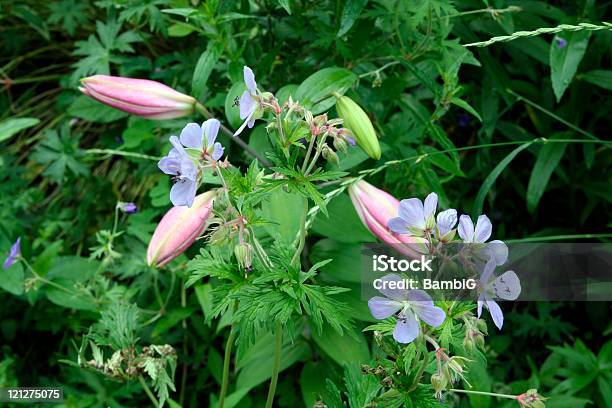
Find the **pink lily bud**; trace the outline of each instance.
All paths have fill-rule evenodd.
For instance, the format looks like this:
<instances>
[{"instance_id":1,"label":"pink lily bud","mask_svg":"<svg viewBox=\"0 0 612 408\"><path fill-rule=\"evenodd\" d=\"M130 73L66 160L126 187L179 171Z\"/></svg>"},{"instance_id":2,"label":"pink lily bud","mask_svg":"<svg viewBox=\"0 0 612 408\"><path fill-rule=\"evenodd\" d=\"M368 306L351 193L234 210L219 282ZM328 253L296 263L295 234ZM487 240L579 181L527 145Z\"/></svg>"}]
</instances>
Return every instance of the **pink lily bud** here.
<instances>
[{"instance_id":1,"label":"pink lily bud","mask_svg":"<svg viewBox=\"0 0 612 408\"><path fill-rule=\"evenodd\" d=\"M78 88L85 94L100 102L120 110L139 116L151 119L170 119L185 116L193 113L197 101L192 97L181 93L161 83L152 80L128 78L103 75L96 75L81 79L82 87Z\"/></svg>"},{"instance_id":2,"label":"pink lily bud","mask_svg":"<svg viewBox=\"0 0 612 408\"><path fill-rule=\"evenodd\" d=\"M408 256L417 257L417 253L426 253L425 239L392 232L387 226L388 222L391 218L398 217L399 200L382 190L377 188L363 180L354 183L349 186L349 194L358 215L365 226L377 237L382 241L393 246L397 250Z\"/></svg>"},{"instance_id":3,"label":"pink lily bud","mask_svg":"<svg viewBox=\"0 0 612 408\"><path fill-rule=\"evenodd\" d=\"M207 221L212 213L212 206L216 195L216 191L209 191L195 197L192 207L182 206L176 206L170 209L164 216L156 228L149 244L147 252L147 263L152 266L160 267L168 263L189 248L193 243L204 231L208 225Z\"/></svg>"}]
</instances>

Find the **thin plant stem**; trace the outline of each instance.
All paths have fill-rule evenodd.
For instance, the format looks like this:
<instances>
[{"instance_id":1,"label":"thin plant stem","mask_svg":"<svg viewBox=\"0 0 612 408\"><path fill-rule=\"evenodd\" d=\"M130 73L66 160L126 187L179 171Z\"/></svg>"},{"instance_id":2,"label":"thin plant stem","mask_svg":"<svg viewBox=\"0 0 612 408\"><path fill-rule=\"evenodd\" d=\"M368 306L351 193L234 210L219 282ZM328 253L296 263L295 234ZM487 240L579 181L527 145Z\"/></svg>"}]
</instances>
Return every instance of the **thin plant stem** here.
<instances>
[{"instance_id":1,"label":"thin plant stem","mask_svg":"<svg viewBox=\"0 0 612 408\"><path fill-rule=\"evenodd\" d=\"M308 149L305 156L303 164L301 170L302 173L304 173L308 164L316 138L313 134L310 141Z\"/></svg>"},{"instance_id":2,"label":"thin plant stem","mask_svg":"<svg viewBox=\"0 0 612 408\"><path fill-rule=\"evenodd\" d=\"M556 241L561 240L584 239L595 239L612 238L612 234L607 234L574 234L560 235L550 236L534 237L530 237L519 239L513 239L505 240L506 243L520 243L537 242Z\"/></svg>"},{"instance_id":3,"label":"thin plant stem","mask_svg":"<svg viewBox=\"0 0 612 408\"><path fill-rule=\"evenodd\" d=\"M141 385L143 389L155 407L159 407L159 403L157 399L153 394L147 384L142 375L139 375L138 378L139 382Z\"/></svg>"},{"instance_id":4,"label":"thin plant stem","mask_svg":"<svg viewBox=\"0 0 612 408\"><path fill-rule=\"evenodd\" d=\"M450 389L447 391L458 393L459 393L488 396L495 397L511 399L517 400L517 396L513 395L496 393L491 392L479 391L466 390L458 389Z\"/></svg>"},{"instance_id":5,"label":"thin plant stem","mask_svg":"<svg viewBox=\"0 0 612 408\"><path fill-rule=\"evenodd\" d=\"M272 370L272 375L271 379L266 403L265 408L272 408L275 393L280 367L281 356L282 350L282 344L283 330L282 325L280 321L276 321L275 334L275 353Z\"/></svg>"},{"instance_id":6,"label":"thin plant stem","mask_svg":"<svg viewBox=\"0 0 612 408\"><path fill-rule=\"evenodd\" d=\"M232 326L226 343L224 355L223 369L222 380L221 388L219 398L218 408L223 408L226 394L228 389L229 379L230 364L231 360L232 348L235 341L236 336L236 332Z\"/></svg>"},{"instance_id":7,"label":"thin plant stem","mask_svg":"<svg viewBox=\"0 0 612 408\"><path fill-rule=\"evenodd\" d=\"M84 150L85 154L98 155L103 155L110 156L115 155L120 156L131 157L149 160L156 161L160 161L161 157L147 155L134 152L130 152L112 149L97 149L88 149Z\"/></svg>"},{"instance_id":8,"label":"thin plant stem","mask_svg":"<svg viewBox=\"0 0 612 408\"><path fill-rule=\"evenodd\" d=\"M308 200L304 198L304 211L301 220L299 235L299 239L297 248L292 258L291 263L292 265L297 267L300 256L303 250L305 244L306 230L306 221L308 213Z\"/></svg>"}]
</instances>

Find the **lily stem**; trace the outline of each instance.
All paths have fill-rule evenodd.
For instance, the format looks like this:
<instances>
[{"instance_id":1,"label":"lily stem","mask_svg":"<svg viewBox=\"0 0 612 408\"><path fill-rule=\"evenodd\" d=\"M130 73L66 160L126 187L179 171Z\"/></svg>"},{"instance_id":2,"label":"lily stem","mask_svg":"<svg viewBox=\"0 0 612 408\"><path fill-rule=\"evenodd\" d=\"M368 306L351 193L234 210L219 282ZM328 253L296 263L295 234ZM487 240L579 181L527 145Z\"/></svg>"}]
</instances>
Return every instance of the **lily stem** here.
<instances>
[{"instance_id":1,"label":"lily stem","mask_svg":"<svg viewBox=\"0 0 612 408\"><path fill-rule=\"evenodd\" d=\"M283 330L281 322L277 320L275 331L275 353L270 384L266 403L265 408L272 408L276 387L280 368L280 364L282 348L282 344Z\"/></svg>"}]
</instances>

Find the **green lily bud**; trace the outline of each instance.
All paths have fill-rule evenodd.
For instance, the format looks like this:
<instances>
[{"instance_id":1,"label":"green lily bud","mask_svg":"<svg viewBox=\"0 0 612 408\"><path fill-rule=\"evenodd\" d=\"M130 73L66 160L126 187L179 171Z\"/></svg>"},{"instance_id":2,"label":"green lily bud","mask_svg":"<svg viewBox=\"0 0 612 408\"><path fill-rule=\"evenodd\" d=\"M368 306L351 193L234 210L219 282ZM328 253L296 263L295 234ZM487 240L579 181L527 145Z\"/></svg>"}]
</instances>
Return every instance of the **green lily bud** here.
<instances>
[{"instance_id":1,"label":"green lily bud","mask_svg":"<svg viewBox=\"0 0 612 408\"><path fill-rule=\"evenodd\" d=\"M379 142L371 121L365 111L356 103L351 99L334 92L333 94L336 98L336 109L339 116L344 120L343 124L352 131L358 145L372 158L378 160L381 156L381 150Z\"/></svg>"},{"instance_id":2,"label":"green lily bud","mask_svg":"<svg viewBox=\"0 0 612 408\"><path fill-rule=\"evenodd\" d=\"M241 242L235 246L234 251L235 256L237 261L242 267L246 269L250 268L252 264L253 254L253 250L252 245L246 242Z\"/></svg>"}]
</instances>

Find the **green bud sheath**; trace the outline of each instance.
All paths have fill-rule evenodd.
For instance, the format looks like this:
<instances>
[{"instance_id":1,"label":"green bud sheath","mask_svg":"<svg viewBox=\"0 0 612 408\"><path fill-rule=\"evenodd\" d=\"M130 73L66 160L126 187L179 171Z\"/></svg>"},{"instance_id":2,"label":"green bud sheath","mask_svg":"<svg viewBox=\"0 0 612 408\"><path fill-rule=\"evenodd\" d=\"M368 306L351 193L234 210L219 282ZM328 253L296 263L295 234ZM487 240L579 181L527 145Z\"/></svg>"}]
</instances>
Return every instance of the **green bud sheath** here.
<instances>
[{"instance_id":1,"label":"green bud sheath","mask_svg":"<svg viewBox=\"0 0 612 408\"><path fill-rule=\"evenodd\" d=\"M357 143L368 155L368 156L377 160L381 158L381 150L379 142L371 121L363 109L349 97L343 96L337 93L332 94L336 97L336 108L339 115L343 120L343 125L352 131L354 137Z\"/></svg>"}]
</instances>

